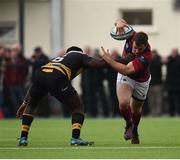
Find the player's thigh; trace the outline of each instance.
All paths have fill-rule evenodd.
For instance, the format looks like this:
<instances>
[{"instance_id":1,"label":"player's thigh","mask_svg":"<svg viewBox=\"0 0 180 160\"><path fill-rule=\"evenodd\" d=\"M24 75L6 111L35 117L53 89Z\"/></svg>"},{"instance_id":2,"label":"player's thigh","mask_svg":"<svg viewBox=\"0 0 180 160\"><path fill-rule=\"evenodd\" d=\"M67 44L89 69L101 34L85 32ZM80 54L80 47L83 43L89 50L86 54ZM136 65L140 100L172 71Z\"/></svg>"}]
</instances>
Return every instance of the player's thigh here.
<instances>
[{"instance_id":1,"label":"player's thigh","mask_svg":"<svg viewBox=\"0 0 180 160\"><path fill-rule=\"evenodd\" d=\"M69 88L64 91L59 92L54 95L57 99L65 105L65 107L68 107L68 110L71 112L83 112L84 110L84 106L76 90L70 85L67 87Z\"/></svg>"},{"instance_id":2,"label":"player's thigh","mask_svg":"<svg viewBox=\"0 0 180 160\"><path fill-rule=\"evenodd\" d=\"M47 94L47 91L43 89L45 88L38 86L40 85L32 84L32 87L31 85L27 93L26 98L25 98L28 104L25 109L24 113L31 114L33 114L38 105L38 104L43 97Z\"/></svg>"},{"instance_id":3,"label":"player's thigh","mask_svg":"<svg viewBox=\"0 0 180 160\"><path fill-rule=\"evenodd\" d=\"M37 105L42 98L46 95L47 95L48 92L44 87L37 84L33 84L30 88L28 92L29 92L29 97L30 95L29 100L29 104L33 105L33 106Z\"/></svg>"},{"instance_id":4,"label":"player's thigh","mask_svg":"<svg viewBox=\"0 0 180 160\"><path fill-rule=\"evenodd\" d=\"M132 111L136 112L140 112L142 109L143 104L146 98L149 87L150 79L146 82L140 83L136 82L132 97L131 104Z\"/></svg>"},{"instance_id":5,"label":"player's thigh","mask_svg":"<svg viewBox=\"0 0 180 160\"><path fill-rule=\"evenodd\" d=\"M130 103L131 96L132 94L132 90L133 90L131 86L129 84L125 83L117 83L117 91L116 89L117 93L117 97L120 105L128 105L126 104Z\"/></svg>"}]
</instances>

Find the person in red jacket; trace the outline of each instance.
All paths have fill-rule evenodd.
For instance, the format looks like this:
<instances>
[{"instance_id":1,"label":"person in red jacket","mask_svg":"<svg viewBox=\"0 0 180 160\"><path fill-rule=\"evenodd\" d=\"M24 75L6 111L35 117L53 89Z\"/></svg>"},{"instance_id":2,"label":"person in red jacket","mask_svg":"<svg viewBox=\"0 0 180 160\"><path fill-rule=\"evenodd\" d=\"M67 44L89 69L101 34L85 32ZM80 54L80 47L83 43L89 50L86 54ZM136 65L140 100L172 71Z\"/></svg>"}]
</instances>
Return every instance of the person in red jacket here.
<instances>
[{"instance_id":1,"label":"person in red jacket","mask_svg":"<svg viewBox=\"0 0 180 160\"><path fill-rule=\"evenodd\" d=\"M4 101L5 105L9 108L9 113L8 113L10 117L14 117L16 116L16 112L18 108L18 106L22 103L24 95L25 95L25 83L27 82L28 70L28 62L26 58L20 53L21 51L21 49L19 45L16 45L11 48L12 49L8 49L7 48L6 53L4 60L4 70L3 83L4 97Z\"/></svg>"}]
</instances>

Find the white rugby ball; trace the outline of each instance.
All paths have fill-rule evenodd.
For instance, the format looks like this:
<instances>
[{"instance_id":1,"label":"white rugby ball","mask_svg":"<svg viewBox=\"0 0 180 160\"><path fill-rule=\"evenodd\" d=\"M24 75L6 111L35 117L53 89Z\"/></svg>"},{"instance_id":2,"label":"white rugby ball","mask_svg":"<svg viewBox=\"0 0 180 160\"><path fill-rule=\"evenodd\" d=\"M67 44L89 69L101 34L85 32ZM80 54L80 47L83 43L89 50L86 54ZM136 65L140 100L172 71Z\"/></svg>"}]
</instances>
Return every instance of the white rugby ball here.
<instances>
[{"instance_id":1,"label":"white rugby ball","mask_svg":"<svg viewBox=\"0 0 180 160\"><path fill-rule=\"evenodd\" d=\"M124 28L124 33L120 34L117 33L117 29L116 26L113 27L110 32L111 37L116 40L125 40L131 36L132 36L133 32L134 32L133 28L129 25L125 27Z\"/></svg>"}]
</instances>

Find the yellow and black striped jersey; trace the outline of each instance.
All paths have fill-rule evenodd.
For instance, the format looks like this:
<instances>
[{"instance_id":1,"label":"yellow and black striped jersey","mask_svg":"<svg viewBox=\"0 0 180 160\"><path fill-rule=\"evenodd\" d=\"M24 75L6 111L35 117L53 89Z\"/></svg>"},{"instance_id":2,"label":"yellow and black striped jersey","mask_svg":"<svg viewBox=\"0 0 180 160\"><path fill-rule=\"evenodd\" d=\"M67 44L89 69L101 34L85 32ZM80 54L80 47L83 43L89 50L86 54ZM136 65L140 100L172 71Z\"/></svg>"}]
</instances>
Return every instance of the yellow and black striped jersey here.
<instances>
[{"instance_id":1,"label":"yellow and black striped jersey","mask_svg":"<svg viewBox=\"0 0 180 160\"><path fill-rule=\"evenodd\" d=\"M62 57L57 57L53 59L48 63L45 65L41 67L44 72L50 72L54 69L57 70L66 75L69 80L71 80L75 78L78 75L86 68L90 67L92 68L96 68L104 66L106 64L104 60L95 59L81 52L75 51L70 51Z\"/></svg>"}]
</instances>

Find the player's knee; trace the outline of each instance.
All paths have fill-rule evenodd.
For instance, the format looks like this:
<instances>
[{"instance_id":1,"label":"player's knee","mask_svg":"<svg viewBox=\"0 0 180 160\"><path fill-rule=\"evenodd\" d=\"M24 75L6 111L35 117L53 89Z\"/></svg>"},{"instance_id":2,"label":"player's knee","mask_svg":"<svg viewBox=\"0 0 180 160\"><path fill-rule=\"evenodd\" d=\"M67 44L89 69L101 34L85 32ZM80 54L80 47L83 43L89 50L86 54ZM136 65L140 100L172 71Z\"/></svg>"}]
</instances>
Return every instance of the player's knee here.
<instances>
[{"instance_id":1,"label":"player's knee","mask_svg":"<svg viewBox=\"0 0 180 160\"><path fill-rule=\"evenodd\" d=\"M24 113L29 114L34 114L36 108L30 104L29 103L25 109Z\"/></svg>"},{"instance_id":2,"label":"player's knee","mask_svg":"<svg viewBox=\"0 0 180 160\"><path fill-rule=\"evenodd\" d=\"M121 101L120 103L119 101L119 106L120 110L122 110L128 108L129 104L129 102L127 101Z\"/></svg>"}]
</instances>

